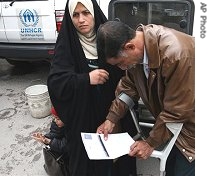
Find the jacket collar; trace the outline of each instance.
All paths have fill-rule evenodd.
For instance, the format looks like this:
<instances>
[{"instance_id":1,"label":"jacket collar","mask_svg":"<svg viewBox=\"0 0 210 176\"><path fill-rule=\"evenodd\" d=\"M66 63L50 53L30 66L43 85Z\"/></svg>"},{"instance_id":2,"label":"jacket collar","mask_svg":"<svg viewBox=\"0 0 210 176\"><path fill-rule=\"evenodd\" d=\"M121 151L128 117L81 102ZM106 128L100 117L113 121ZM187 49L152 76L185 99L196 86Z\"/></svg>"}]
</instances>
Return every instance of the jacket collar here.
<instances>
[{"instance_id":1,"label":"jacket collar","mask_svg":"<svg viewBox=\"0 0 210 176\"><path fill-rule=\"evenodd\" d=\"M148 63L149 68L158 68L160 65L160 56L158 46L158 37L156 32L155 31L157 30L153 30L154 26L152 24L150 25L145 26L142 24L140 24L137 28L138 31L143 31L144 34L145 46L148 57L149 62Z\"/></svg>"}]
</instances>

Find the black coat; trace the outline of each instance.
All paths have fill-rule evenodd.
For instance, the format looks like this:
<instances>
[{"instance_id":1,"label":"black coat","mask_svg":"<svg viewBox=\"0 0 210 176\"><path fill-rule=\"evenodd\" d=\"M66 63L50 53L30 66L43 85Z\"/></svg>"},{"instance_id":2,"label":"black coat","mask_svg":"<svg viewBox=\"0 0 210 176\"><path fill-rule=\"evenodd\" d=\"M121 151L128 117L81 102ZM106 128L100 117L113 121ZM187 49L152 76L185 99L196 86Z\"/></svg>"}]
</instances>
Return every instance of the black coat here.
<instances>
[{"instance_id":1,"label":"black coat","mask_svg":"<svg viewBox=\"0 0 210 176\"><path fill-rule=\"evenodd\" d=\"M66 131L68 152L70 158L69 162L70 176L99 176L106 175L107 168L103 167L109 161L90 161L87 155L81 139L81 132L96 132L97 127L104 121L111 103L114 98L115 89L119 80L124 73L118 68L108 65L101 65L100 68L106 69L109 73L109 81L102 85L90 85L89 75L90 69L87 64L86 59L75 28L69 14L68 6L66 6L65 14L60 32L56 43L55 54L52 63L47 83L50 96L53 105L62 121L64 122ZM92 0L94 9L95 23L95 30L97 30L100 24L105 23L106 18L99 7L95 0ZM100 58L98 58L99 62Z\"/></svg>"},{"instance_id":2,"label":"black coat","mask_svg":"<svg viewBox=\"0 0 210 176\"><path fill-rule=\"evenodd\" d=\"M52 140L50 142L49 144L50 148L54 151L55 151L61 154L68 152L66 151L66 147L67 141L65 135L64 127L58 127L56 123L53 121L52 121L50 129L50 132L44 135L48 138Z\"/></svg>"}]
</instances>

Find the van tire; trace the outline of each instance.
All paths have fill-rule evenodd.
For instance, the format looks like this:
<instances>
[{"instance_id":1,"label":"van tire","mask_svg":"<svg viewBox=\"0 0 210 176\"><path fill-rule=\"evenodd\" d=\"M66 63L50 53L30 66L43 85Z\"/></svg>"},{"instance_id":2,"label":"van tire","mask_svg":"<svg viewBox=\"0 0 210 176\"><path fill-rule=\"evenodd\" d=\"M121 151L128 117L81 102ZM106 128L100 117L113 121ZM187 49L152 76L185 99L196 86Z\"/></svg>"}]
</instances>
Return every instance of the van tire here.
<instances>
[{"instance_id":1,"label":"van tire","mask_svg":"<svg viewBox=\"0 0 210 176\"><path fill-rule=\"evenodd\" d=\"M8 63L12 65L17 67L21 67L27 65L29 65L31 63L27 61L20 61L16 60L6 59Z\"/></svg>"}]
</instances>

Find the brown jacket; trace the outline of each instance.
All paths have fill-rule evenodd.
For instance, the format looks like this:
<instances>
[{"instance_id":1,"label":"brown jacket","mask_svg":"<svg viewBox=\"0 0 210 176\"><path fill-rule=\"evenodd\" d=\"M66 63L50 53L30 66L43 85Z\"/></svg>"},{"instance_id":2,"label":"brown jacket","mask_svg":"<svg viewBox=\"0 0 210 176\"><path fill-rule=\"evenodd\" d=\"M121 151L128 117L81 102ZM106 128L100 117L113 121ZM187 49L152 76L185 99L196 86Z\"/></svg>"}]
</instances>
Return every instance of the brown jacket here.
<instances>
[{"instance_id":1,"label":"brown jacket","mask_svg":"<svg viewBox=\"0 0 210 176\"><path fill-rule=\"evenodd\" d=\"M152 24L145 26L141 25L137 30L143 29L145 41L146 52L148 57L149 75L148 80L145 76L143 65L139 64L134 68L128 70L126 76L121 79L116 90L116 95L119 95L122 91L137 101L141 97L146 107L149 109L156 120L155 124L151 131L147 141L151 146L156 147L170 138L171 134L164 124L167 122L180 122L184 123L183 127L177 140L176 145L184 155L191 163L195 158L195 82L195 56L194 39L193 37L175 30ZM107 119L116 122L121 118L122 118L127 110L127 106L118 99L115 99L112 104Z\"/></svg>"}]
</instances>

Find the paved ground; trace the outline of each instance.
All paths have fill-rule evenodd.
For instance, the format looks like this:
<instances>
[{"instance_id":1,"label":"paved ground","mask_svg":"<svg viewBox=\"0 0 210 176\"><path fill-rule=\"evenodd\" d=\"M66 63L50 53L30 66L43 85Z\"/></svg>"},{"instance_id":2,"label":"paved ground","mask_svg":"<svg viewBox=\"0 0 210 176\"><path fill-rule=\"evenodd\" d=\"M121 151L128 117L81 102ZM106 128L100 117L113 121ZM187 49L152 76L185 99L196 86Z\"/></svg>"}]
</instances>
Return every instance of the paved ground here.
<instances>
[{"instance_id":1,"label":"paved ground","mask_svg":"<svg viewBox=\"0 0 210 176\"><path fill-rule=\"evenodd\" d=\"M45 176L46 174L43 168L43 164L42 145L30 137L33 132L39 131L44 133L48 131L50 123L51 117L49 116L45 118L39 119L34 118L31 116L24 92L25 88L30 85L32 80L36 80L42 78L44 83L47 76L47 66L40 65L36 68L33 67L21 69L15 68L9 65L4 61L0 59L0 122L1 126L0 131L0 176L8 176L6 175L14 176Z\"/></svg>"}]
</instances>

